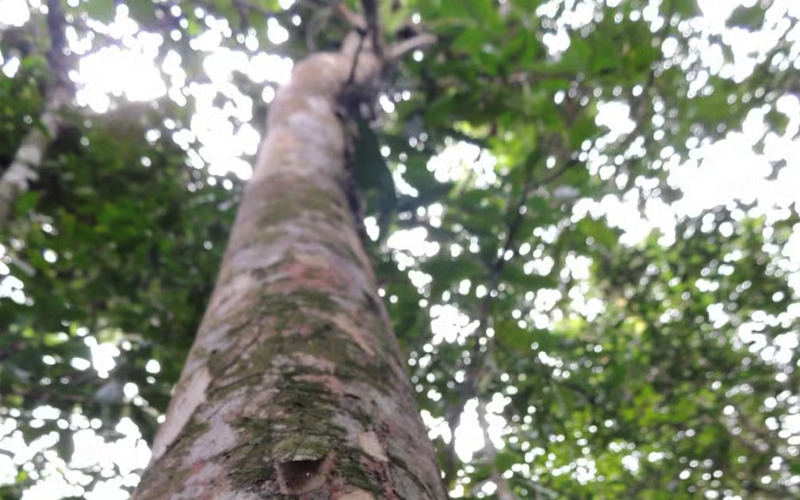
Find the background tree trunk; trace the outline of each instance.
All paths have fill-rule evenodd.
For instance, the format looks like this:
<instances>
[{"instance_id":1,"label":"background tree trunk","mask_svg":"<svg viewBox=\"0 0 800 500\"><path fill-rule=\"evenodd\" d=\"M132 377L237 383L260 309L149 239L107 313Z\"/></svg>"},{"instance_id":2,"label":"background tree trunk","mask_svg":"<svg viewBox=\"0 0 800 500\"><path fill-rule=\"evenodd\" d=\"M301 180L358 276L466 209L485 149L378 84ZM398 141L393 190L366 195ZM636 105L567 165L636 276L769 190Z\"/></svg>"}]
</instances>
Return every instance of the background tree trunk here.
<instances>
[{"instance_id":1,"label":"background tree trunk","mask_svg":"<svg viewBox=\"0 0 800 500\"><path fill-rule=\"evenodd\" d=\"M373 54L362 50L358 35L351 35L337 54L316 54L296 66L290 83L280 90L270 108L267 133L237 216L216 287L169 408L168 415L155 440L152 460L134 496L143 500L175 498L207 499L282 498L347 499L446 499L435 458L408 381L404 361L377 293L375 280L357 232L344 188L347 133L337 110L344 85L368 83L379 76L381 63Z\"/></svg>"},{"instance_id":2,"label":"background tree trunk","mask_svg":"<svg viewBox=\"0 0 800 500\"><path fill-rule=\"evenodd\" d=\"M64 51L67 45L64 32L65 18L59 0L48 0L47 23L51 46L47 53L47 59L54 78L45 88L43 109L36 126L32 127L20 143L10 163L0 176L0 225L8 223L14 204L18 198L28 190L29 184L37 179L46 151L59 133L62 120L60 114L62 110L72 97L73 91L68 75L69 68Z\"/></svg>"}]
</instances>

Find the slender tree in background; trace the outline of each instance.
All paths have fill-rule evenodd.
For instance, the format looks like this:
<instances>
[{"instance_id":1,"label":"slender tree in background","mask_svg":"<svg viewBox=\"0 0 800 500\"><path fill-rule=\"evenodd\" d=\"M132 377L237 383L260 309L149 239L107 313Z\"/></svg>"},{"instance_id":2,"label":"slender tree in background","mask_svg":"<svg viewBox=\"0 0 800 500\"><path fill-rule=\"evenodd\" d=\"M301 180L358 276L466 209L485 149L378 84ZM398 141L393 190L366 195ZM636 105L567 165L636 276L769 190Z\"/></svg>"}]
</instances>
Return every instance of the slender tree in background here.
<instances>
[{"instance_id":1,"label":"slender tree in background","mask_svg":"<svg viewBox=\"0 0 800 500\"><path fill-rule=\"evenodd\" d=\"M376 282L356 228L356 216L348 199L346 165L349 137L347 124L360 103L369 103L380 78L383 50L375 50L374 24L359 23L337 53L316 53L297 65L288 84L280 89L270 108L266 136L240 206L211 301L153 447L153 459L133 497L138 499L219 498L446 499L432 446L426 434L406 373L403 359L378 293Z\"/></svg>"},{"instance_id":2,"label":"slender tree in background","mask_svg":"<svg viewBox=\"0 0 800 500\"><path fill-rule=\"evenodd\" d=\"M51 40L50 48L47 52L47 59L52 70L51 79L43 95L44 101L43 111L37 122L42 126L30 130L19 144L12 160L0 177L0 223L6 223L12 207L18 196L27 190L29 182L35 180L49 144L59 133L61 118L60 113L65 104L71 99L72 89L67 75L68 69L64 52L67 45L64 35L64 15L58 0L47 1L48 11L47 22Z\"/></svg>"},{"instance_id":3,"label":"slender tree in background","mask_svg":"<svg viewBox=\"0 0 800 500\"><path fill-rule=\"evenodd\" d=\"M327 1L211 0L37 2L3 0L0 24L0 498L115 498L168 498L399 498L574 499L787 499L800 495L800 371L798 285L800 230L797 191L780 188L800 184L792 153L797 148L800 11L788 1L602 0ZM292 79L276 87L291 58L295 63Z\"/></svg>"}]
</instances>

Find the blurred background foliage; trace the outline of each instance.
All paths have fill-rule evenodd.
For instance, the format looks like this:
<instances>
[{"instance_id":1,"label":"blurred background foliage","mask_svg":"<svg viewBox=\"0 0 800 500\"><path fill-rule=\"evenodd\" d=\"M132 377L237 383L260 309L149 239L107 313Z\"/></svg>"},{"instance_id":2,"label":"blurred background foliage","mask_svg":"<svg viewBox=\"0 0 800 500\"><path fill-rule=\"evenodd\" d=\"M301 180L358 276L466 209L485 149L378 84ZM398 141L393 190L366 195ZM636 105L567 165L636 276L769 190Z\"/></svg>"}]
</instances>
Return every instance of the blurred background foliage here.
<instances>
[{"instance_id":1,"label":"blurred background foliage","mask_svg":"<svg viewBox=\"0 0 800 500\"><path fill-rule=\"evenodd\" d=\"M784 499L800 497L800 359L798 347L800 243L798 151L800 5L788 0L469 0L400 0L383 3L384 32L389 41L432 32L438 41L388 69L378 108L367 115L355 172L365 195L372 259L451 495L458 498L675 499L679 498ZM0 229L0 498L125 498L133 486L206 304L270 101L290 62L312 51L334 49L347 27L334 0L68 1L62 5L63 24L52 23L55 2L2 0L0 7L0 172L7 169L26 135L38 127L53 81L69 81L76 98L59 111L63 125L50 143L38 176ZM142 88L157 80L163 87L146 96L118 88L126 78ZM53 26L63 26L66 44L53 60ZM133 52L147 61L149 74L126 58Z\"/></svg>"}]
</instances>

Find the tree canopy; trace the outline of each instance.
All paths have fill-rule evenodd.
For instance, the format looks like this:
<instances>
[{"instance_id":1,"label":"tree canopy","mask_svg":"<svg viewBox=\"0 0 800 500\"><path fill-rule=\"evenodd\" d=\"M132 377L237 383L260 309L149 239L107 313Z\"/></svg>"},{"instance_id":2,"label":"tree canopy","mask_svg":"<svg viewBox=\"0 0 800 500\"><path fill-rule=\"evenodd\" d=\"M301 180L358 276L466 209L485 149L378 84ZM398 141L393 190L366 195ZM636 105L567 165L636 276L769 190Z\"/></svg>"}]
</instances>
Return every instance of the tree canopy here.
<instances>
[{"instance_id":1,"label":"tree canopy","mask_svg":"<svg viewBox=\"0 0 800 500\"><path fill-rule=\"evenodd\" d=\"M800 5L790 1L598 0L400 0L381 3L382 36L397 43L425 34L436 37L387 70L377 107L362 112L352 174L362 193L373 264L451 494L458 498L672 499L677 498L785 499L800 496L800 200L799 133ZM208 299L236 207L276 88L294 61L309 53L335 48L350 25L342 12L360 12L361 2L339 0L73 1L0 1L0 174L4 182L34 137L47 150L27 188L16 192L0 227L0 498L123 498L132 489ZM117 458L102 461L92 449L102 442ZM67 103L55 98L67 89Z\"/></svg>"}]
</instances>

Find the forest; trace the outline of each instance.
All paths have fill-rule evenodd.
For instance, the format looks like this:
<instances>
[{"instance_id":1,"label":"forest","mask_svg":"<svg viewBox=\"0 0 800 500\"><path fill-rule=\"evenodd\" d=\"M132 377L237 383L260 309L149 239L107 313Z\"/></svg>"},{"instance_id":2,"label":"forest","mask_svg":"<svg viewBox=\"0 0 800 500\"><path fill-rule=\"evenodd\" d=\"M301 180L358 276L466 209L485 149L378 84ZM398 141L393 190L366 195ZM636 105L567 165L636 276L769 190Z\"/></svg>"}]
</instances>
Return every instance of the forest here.
<instances>
[{"instance_id":1,"label":"forest","mask_svg":"<svg viewBox=\"0 0 800 500\"><path fill-rule=\"evenodd\" d=\"M793 499L800 491L800 1L773 0L0 0L0 500L253 499L309 500Z\"/></svg>"}]
</instances>

